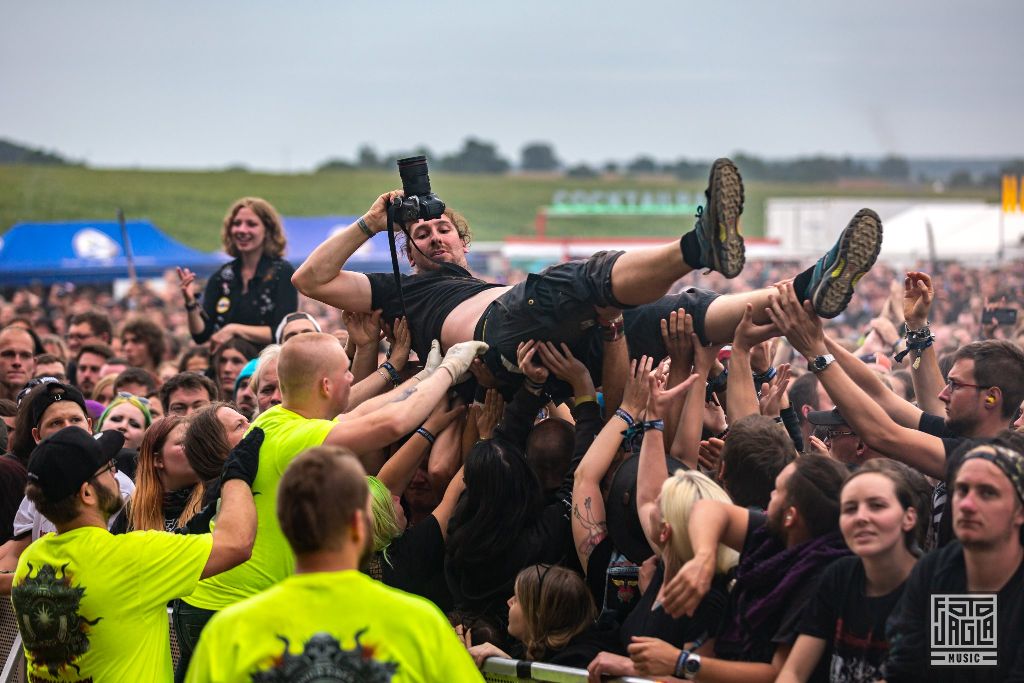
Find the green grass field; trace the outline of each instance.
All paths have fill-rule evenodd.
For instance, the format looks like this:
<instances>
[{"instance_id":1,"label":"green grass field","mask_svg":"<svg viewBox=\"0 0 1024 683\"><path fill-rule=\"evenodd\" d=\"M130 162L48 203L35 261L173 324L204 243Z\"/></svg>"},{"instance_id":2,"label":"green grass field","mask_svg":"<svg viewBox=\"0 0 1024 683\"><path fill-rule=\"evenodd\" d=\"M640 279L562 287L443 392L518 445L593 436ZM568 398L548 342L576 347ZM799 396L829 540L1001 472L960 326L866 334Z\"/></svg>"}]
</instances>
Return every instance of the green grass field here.
<instances>
[{"instance_id":1,"label":"green grass field","mask_svg":"<svg viewBox=\"0 0 1024 683\"><path fill-rule=\"evenodd\" d=\"M181 172L126 170L96 170L81 168L33 166L0 166L0 232L21 221L113 220L120 206L129 219L148 218L172 236L198 249L218 249L220 225L227 207L240 196L255 195L267 199L284 215L361 214L377 195L400 184L397 173L356 170L314 174L271 174L236 172ZM515 176L480 176L432 173L434 191L450 205L467 215L477 241L498 240L510 235L532 235L537 208L550 203L555 190L642 190L703 191L703 183L684 183L666 178L577 179ZM743 230L749 235L762 234L765 200L770 197L826 196L903 197L907 196L936 197L930 190L889 187L846 188L833 185L747 183ZM569 218L551 217L548 222L548 235L609 236L677 235L691 226L689 217L603 217ZM997 188L941 196L997 201Z\"/></svg>"}]
</instances>

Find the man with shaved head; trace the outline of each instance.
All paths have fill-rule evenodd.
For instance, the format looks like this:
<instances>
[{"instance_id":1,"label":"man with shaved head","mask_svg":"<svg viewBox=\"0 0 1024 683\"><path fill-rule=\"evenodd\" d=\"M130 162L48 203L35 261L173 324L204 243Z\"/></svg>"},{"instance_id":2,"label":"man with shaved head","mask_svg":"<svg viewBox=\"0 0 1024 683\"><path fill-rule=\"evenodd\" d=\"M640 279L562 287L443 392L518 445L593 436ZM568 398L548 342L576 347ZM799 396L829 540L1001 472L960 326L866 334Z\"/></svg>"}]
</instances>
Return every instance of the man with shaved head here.
<instances>
[{"instance_id":1,"label":"man with shaved head","mask_svg":"<svg viewBox=\"0 0 1024 683\"><path fill-rule=\"evenodd\" d=\"M466 373L473 359L488 348L483 342L464 342L451 347L443 360L428 361L427 368L392 391L360 402L356 408L346 413L352 395L368 393L363 384L374 381L373 376L353 387L348 358L336 337L322 333L307 333L291 338L281 348L277 369L283 402L260 414L251 424L264 430L265 438L260 451L259 468L253 488L259 523L251 559L233 570L201 582L194 592L175 605L174 619L181 652L177 673L183 677L203 626L215 612L270 587L294 572L295 559L276 517L277 491L281 475L298 453L320 445L344 446L359 454L381 448L418 428L456 380Z\"/></svg>"}]
</instances>

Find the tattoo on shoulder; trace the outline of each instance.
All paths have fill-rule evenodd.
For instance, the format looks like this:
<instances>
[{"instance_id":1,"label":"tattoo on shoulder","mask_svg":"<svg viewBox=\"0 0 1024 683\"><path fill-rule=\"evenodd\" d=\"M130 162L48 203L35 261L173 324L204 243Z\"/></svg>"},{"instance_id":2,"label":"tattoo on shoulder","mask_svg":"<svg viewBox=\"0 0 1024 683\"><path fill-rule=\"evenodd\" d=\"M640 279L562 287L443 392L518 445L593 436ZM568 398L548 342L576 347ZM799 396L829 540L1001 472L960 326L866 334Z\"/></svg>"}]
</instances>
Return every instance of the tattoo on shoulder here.
<instances>
[{"instance_id":1,"label":"tattoo on shoulder","mask_svg":"<svg viewBox=\"0 0 1024 683\"><path fill-rule=\"evenodd\" d=\"M417 391L415 387L411 387L405 389L399 394L394 398L390 400L391 403L395 403L403 401L413 394Z\"/></svg>"},{"instance_id":2,"label":"tattoo on shoulder","mask_svg":"<svg viewBox=\"0 0 1024 683\"><path fill-rule=\"evenodd\" d=\"M591 555L595 547L603 541L608 532L607 521L596 519L592 509L592 498L588 496L583 503L584 509L582 513L578 504L573 504L573 516L587 534L577 546L578 553L585 558Z\"/></svg>"}]
</instances>

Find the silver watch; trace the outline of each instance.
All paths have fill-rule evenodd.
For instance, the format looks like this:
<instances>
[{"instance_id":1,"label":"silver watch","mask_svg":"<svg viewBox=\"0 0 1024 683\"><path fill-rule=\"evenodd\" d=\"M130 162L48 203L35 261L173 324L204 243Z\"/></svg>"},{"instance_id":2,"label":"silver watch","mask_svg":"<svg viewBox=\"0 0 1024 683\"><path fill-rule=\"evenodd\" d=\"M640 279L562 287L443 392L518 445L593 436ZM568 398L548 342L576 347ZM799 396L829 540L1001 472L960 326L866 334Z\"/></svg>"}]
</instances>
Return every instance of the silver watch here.
<instances>
[{"instance_id":1,"label":"silver watch","mask_svg":"<svg viewBox=\"0 0 1024 683\"><path fill-rule=\"evenodd\" d=\"M816 374L820 373L836 360L833 354L826 354L821 356L818 356L808 361L808 366L810 371Z\"/></svg>"}]
</instances>

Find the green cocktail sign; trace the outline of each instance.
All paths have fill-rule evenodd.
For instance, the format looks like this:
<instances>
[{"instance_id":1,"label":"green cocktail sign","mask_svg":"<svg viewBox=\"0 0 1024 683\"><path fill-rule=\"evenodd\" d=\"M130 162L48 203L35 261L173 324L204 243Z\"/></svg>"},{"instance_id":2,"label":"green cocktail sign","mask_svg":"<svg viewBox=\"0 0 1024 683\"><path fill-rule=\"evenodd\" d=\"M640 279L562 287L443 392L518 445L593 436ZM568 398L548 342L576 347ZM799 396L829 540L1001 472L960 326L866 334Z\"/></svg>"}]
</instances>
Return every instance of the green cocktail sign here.
<instances>
[{"instance_id":1,"label":"green cocktail sign","mask_svg":"<svg viewBox=\"0 0 1024 683\"><path fill-rule=\"evenodd\" d=\"M696 210L698 205L693 193L681 192L632 190L559 190L554 193L551 204L547 209L548 215L593 215L597 214L614 215L692 215Z\"/></svg>"}]
</instances>

